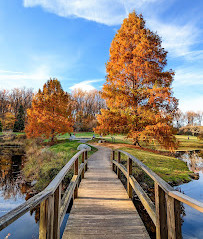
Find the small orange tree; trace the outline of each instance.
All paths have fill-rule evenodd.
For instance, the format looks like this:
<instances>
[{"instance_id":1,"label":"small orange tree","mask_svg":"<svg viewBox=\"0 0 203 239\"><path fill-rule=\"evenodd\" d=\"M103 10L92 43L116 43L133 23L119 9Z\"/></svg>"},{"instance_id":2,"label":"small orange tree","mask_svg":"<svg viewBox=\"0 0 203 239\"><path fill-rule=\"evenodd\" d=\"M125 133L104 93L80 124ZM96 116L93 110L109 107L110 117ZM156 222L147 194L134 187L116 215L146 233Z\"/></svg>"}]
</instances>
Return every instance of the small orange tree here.
<instances>
[{"instance_id":1,"label":"small orange tree","mask_svg":"<svg viewBox=\"0 0 203 239\"><path fill-rule=\"evenodd\" d=\"M172 95L171 86L174 74L173 70L163 71L167 63L166 57L168 53L162 48L160 36L146 28L144 20L142 16L133 12L129 14L128 18L124 19L123 23L113 39L110 50L110 58L106 65L106 82L103 87L102 96L106 101L107 109L102 109L101 114L97 117L99 124L95 131L99 133L107 134L120 133L127 133L128 137L133 139L135 144L139 144L140 139L149 142L155 139L166 148L173 149L176 145L176 141L173 135L173 129L172 124L173 116L177 108L177 101Z\"/></svg>"},{"instance_id":2,"label":"small orange tree","mask_svg":"<svg viewBox=\"0 0 203 239\"><path fill-rule=\"evenodd\" d=\"M72 126L74 122L73 123L71 104L71 99L69 94L63 91L60 82L56 79L51 79L46 82L43 87L43 92L39 89L38 93L34 97L32 103L32 107L27 110L28 123L27 124L25 130L28 137L34 137L43 136L47 138L51 137L52 142L55 136L60 133L72 132L73 130Z\"/></svg>"}]
</instances>

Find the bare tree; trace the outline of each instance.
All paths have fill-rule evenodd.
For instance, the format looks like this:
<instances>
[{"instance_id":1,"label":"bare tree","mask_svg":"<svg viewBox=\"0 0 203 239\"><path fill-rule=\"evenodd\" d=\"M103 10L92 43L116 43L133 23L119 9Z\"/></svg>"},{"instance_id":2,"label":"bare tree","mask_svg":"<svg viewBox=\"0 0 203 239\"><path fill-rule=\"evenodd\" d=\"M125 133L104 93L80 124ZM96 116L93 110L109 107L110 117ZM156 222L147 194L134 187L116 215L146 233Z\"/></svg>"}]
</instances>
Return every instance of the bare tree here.
<instances>
[{"instance_id":1,"label":"bare tree","mask_svg":"<svg viewBox=\"0 0 203 239\"><path fill-rule=\"evenodd\" d=\"M95 90L93 90L89 92L81 90L82 89L77 89L72 92L72 95L74 103L74 114L73 114L75 118L75 130L80 131L86 131L93 130L93 129L97 124L96 115L99 114L101 109L107 107L105 106L105 102L101 97L99 91Z\"/></svg>"}]
</instances>

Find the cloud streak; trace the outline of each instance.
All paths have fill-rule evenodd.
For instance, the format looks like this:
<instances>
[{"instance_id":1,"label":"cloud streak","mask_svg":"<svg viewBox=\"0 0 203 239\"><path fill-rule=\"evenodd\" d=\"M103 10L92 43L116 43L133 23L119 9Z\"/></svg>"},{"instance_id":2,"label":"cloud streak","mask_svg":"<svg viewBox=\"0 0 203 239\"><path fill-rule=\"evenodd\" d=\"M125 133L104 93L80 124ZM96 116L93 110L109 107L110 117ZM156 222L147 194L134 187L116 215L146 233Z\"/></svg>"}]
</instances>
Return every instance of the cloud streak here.
<instances>
[{"instance_id":1,"label":"cloud streak","mask_svg":"<svg viewBox=\"0 0 203 239\"><path fill-rule=\"evenodd\" d=\"M91 84L94 83L95 83L103 81L103 79L95 79L93 80L89 80L80 82L76 84L75 84L68 89L73 90L80 89L84 91L89 91L97 89Z\"/></svg>"},{"instance_id":2,"label":"cloud streak","mask_svg":"<svg viewBox=\"0 0 203 239\"><path fill-rule=\"evenodd\" d=\"M179 25L174 18L173 23L164 23L155 17L151 10L151 6L155 3L164 2L164 0L110 0L112 1L106 0L24 0L24 7L33 7L40 6L45 10L52 13L59 15L59 16L68 18L73 17L81 18L103 24L111 26L120 25L125 17L127 17L128 13L134 10L141 12L150 12L150 17L147 21L147 25L154 31L157 31L163 40L163 47L169 52L170 56L175 57L184 57L189 60L196 59L203 59L203 51L197 51L192 49L193 45L198 42L199 34L199 30L192 24Z\"/></svg>"},{"instance_id":3,"label":"cloud streak","mask_svg":"<svg viewBox=\"0 0 203 239\"><path fill-rule=\"evenodd\" d=\"M47 11L58 15L62 17L78 17L104 24L111 26L120 24L127 15L129 11L140 8L150 3L160 1L160 0L114 0L108 1L110 0L24 0L24 7L33 7L40 6Z\"/></svg>"},{"instance_id":4,"label":"cloud streak","mask_svg":"<svg viewBox=\"0 0 203 239\"><path fill-rule=\"evenodd\" d=\"M29 88L34 88L35 90L41 87L42 87L43 83L44 83L49 79L50 75L49 70L47 67L48 66L40 66L31 73L16 72L14 71L0 70L0 89L9 89L18 88L19 86L23 86Z\"/></svg>"}]
</instances>

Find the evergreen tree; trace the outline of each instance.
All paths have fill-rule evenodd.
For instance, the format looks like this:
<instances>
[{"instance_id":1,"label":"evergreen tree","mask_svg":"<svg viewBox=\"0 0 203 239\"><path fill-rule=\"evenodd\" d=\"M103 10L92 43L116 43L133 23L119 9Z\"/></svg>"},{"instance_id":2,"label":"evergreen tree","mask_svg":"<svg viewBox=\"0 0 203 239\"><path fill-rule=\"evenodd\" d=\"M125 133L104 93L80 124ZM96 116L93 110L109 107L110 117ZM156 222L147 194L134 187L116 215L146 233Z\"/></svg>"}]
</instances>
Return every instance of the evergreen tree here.
<instances>
[{"instance_id":1,"label":"evergreen tree","mask_svg":"<svg viewBox=\"0 0 203 239\"><path fill-rule=\"evenodd\" d=\"M23 106L21 105L18 110L18 112L16 120L14 124L14 127L13 131L15 132L19 132L24 130L25 126L24 127L25 121L25 116Z\"/></svg>"}]
</instances>

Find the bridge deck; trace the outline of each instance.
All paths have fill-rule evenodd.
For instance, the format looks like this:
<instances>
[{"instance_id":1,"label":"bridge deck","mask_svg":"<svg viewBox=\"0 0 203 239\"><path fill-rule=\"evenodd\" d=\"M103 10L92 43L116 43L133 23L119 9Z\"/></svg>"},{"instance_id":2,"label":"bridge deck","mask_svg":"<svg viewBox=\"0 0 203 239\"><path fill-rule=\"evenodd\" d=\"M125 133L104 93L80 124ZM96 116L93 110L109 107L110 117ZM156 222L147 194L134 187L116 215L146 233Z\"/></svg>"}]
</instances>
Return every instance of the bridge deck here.
<instances>
[{"instance_id":1,"label":"bridge deck","mask_svg":"<svg viewBox=\"0 0 203 239\"><path fill-rule=\"evenodd\" d=\"M150 238L132 202L129 198L122 184L115 174L111 169L110 156L111 151L109 149L100 147L98 151L90 157L88 165L88 170L85 174L85 179L82 180L79 189L78 198L74 200L74 204L63 235L63 239L111 239L115 236L117 239L126 238Z\"/></svg>"}]
</instances>

